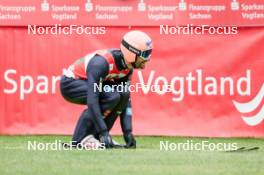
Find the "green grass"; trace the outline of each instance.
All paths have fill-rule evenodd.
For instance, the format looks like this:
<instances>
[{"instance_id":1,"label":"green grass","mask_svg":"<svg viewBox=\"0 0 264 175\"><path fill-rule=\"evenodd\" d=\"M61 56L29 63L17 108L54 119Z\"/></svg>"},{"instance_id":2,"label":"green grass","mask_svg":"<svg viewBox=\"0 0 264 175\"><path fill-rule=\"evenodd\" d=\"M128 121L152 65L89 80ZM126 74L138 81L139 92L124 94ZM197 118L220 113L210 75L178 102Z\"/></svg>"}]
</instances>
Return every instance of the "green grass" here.
<instances>
[{"instance_id":1,"label":"green grass","mask_svg":"<svg viewBox=\"0 0 264 175\"><path fill-rule=\"evenodd\" d=\"M80 175L84 174L93 175L101 174L114 175L118 174L123 175L129 174L134 175L164 175L168 174L179 175L185 174L190 175L245 175L264 175L264 149L263 147L264 139L239 139L241 138L223 139L195 138L179 137L137 137L138 148L135 150L117 149L113 150L97 151L74 150L70 151L33 151L27 149L28 141L47 142L54 142L55 140L70 141L70 136L0 136L0 175L17 175L21 174L28 175L56 174L61 175L73 174ZM215 143L223 142L226 143L237 143L239 147L244 146L248 147L259 146L259 150L247 152L232 152L210 151L168 151L160 150L160 141L167 141L176 143L181 142L185 142L188 140L193 140L193 142L200 142L204 140ZM121 137L114 137L118 141L123 142Z\"/></svg>"}]
</instances>

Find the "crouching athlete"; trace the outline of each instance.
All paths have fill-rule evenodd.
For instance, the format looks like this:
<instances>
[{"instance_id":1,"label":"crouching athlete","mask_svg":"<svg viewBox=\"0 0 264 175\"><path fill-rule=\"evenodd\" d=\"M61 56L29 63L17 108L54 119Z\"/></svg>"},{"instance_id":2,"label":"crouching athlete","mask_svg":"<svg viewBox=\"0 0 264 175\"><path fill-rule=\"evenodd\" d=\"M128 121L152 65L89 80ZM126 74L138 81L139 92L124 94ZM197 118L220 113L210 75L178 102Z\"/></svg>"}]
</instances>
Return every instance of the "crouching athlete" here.
<instances>
[{"instance_id":1,"label":"crouching athlete","mask_svg":"<svg viewBox=\"0 0 264 175\"><path fill-rule=\"evenodd\" d=\"M152 42L150 37L146 33L135 30L125 34L121 42L120 49L116 49L98 50L81 58L69 66L69 68L65 70L61 79L60 86L62 96L68 101L77 104L87 105L87 107L82 113L77 123L72 139L72 143L75 144L81 143L86 136L91 135L105 145L106 148L112 148L115 146L109 132L119 115L126 148L136 148L136 141L132 133L132 124L131 113L127 112L130 105L130 93L127 91L117 91L114 87L120 84L126 86L129 82L134 69L144 69L146 62L149 61L152 50ZM107 85L107 89L103 87Z\"/></svg>"}]
</instances>

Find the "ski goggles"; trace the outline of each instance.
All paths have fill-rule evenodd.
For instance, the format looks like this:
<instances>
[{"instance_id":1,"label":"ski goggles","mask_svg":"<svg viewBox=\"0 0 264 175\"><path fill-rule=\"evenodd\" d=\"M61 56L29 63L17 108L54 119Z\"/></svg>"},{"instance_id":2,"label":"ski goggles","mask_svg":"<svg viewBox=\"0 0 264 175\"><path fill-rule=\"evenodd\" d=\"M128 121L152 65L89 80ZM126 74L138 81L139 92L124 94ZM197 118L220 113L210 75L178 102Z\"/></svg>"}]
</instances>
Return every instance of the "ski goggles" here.
<instances>
[{"instance_id":1,"label":"ski goggles","mask_svg":"<svg viewBox=\"0 0 264 175\"><path fill-rule=\"evenodd\" d=\"M124 40L121 41L123 42L121 42L123 46L133 53L137 55L136 56L142 57L144 60L148 61L150 58L151 52L152 54L152 49L150 49L142 51L132 46Z\"/></svg>"}]
</instances>

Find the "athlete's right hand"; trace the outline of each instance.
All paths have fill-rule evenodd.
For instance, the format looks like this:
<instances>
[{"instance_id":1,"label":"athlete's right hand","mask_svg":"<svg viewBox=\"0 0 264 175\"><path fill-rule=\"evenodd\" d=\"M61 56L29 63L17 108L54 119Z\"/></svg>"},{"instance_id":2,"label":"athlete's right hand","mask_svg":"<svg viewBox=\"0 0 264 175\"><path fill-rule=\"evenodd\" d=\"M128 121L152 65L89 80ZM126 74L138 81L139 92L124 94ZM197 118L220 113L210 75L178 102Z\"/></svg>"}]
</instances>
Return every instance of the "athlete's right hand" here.
<instances>
[{"instance_id":1,"label":"athlete's right hand","mask_svg":"<svg viewBox=\"0 0 264 175\"><path fill-rule=\"evenodd\" d=\"M102 144L104 144L105 148L113 148L114 145L111 137L109 134L110 133L105 133L107 134L100 135L99 139Z\"/></svg>"}]
</instances>

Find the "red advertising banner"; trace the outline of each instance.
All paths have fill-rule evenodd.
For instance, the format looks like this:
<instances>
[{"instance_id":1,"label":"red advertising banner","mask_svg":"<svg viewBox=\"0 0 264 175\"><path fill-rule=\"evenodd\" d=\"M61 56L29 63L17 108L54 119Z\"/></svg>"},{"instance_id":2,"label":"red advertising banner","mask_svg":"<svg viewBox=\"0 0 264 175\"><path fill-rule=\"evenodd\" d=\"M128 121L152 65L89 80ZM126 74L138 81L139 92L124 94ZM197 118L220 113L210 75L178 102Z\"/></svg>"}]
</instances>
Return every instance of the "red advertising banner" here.
<instances>
[{"instance_id":1,"label":"red advertising banner","mask_svg":"<svg viewBox=\"0 0 264 175\"><path fill-rule=\"evenodd\" d=\"M154 48L152 58L145 70L133 72L132 106L134 133L138 135L177 135L200 136L229 137L233 136L254 137L264 137L264 77L264 31L263 27L253 28L238 28L234 34L211 34L207 32L203 34L177 34L161 32L159 27L133 28L145 31L153 38ZM106 27L104 34L98 35L74 34L70 35L36 34L28 33L27 27L1 27L0 32L0 107L0 134L72 134L76 122L81 112L85 107L68 103L61 96L59 90L59 81L62 70L75 60L93 51L98 49L119 47L121 37L132 28L124 27ZM121 133L118 122L112 133L117 134Z\"/></svg>"},{"instance_id":2,"label":"red advertising banner","mask_svg":"<svg viewBox=\"0 0 264 175\"><path fill-rule=\"evenodd\" d=\"M264 4L263 0L219 0L215 1L211 0L168 0L164 1L148 0L81 0L77 1L57 0L0 0L0 26L17 26L40 25L38 26L59 24L62 25L71 25L69 24L81 25L120 26L147 26L168 25L185 25L189 24L196 25L231 26L264 26Z\"/></svg>"}]
</instances>

